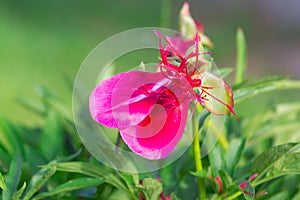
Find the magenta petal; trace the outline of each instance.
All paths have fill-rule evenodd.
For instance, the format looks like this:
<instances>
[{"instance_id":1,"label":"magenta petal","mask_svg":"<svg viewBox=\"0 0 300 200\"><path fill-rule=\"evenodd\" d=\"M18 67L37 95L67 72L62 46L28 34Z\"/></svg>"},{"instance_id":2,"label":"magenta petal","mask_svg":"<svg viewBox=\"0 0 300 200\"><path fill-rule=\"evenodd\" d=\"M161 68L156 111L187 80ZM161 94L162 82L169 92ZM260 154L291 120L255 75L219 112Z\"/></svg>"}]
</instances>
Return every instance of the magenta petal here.
<instances>
[{"instance_id":1,"label":"magenta petal","mask_svg":"<svg viewBox=\"0 0 300 200\"><path fill-rule=\"evenodd\" d=\"M143 102L147 102L151 107L149 114L137 125L120 129L121 136L130 149L137 154L148 159L160 159L169 155L176 146L183 134L186 123L189 103L193 97L188 92L191 87L185 79L181 79L178 77L170 80L169 84L158 87L157 84L152 84L144 85L144 87L156 89L145 98ZM134 107L132 103L129 108Z\"/></svg>"},{"instance_id":2,"label":"magenta petal","mask_svg":"<svg viewBox=\"0 0 300 200\"><path fill-rule=\"evenodd\" d=\"M99 123L110 128L122 128L136 125L142 121L149 113L153 104L157 101L156 96L150 94L157 89L171 81L165 77L159 72L153 73L138 71L130 71L130 72L118 74L109 79L103 81L95 88L90 97L89 107L92 118ZM153 84L153 88L143 88L143 86L149 84Z\"/></svg>"},{"instance_id":3,"label":"magenta petal","mask_svg":"<svg viewBox=\"0 0 300 200\"><path fill-rule=\"evenodd\" d=\"M161 72L152 73L148 72L138 71L130 71L123 76L118 82L115 86L111 100L112 102L112 113L115 120L119 128L123 128L133 126L138 124L145 119L146 116L150 113L152 105L157 101L157 96L154 95L160 87L167 84L171 81L163 76ZM149 89L148 85L153 85Z\"/></svg>"},{"instance_id":4,"label":"magenta petal","mask_svg":"<svg viewBox=\"0 0 300 200\"><path fill-rule=\"evenodd\" d=\"M110 127L119 128L122 138L132 151L148 159L160 159L168 156L176 146L183 134L186 122L189 104L195 97L192 87L184 77L179 75L170 76L167 78L160 72L153 73L138 71L130 71L130 72L119 74L109 79L102 82L92 93L90 99L90 111L93 118L100 124Z\"/></svg>"},{"instance_id":5,"label":"magenta petal","mask_svg":"<svg viewBox=\"0 0 300 200\"><path fill-rule=\"evenodd\" d=\"M167 40L170 46L170 47L174 52L176 54L179 56L184 57L189 48L190 48L194 45L194 41L183 37L179 35L172 37L167 37L166 35L166 40Z\"/></svg>"},{"instance_id":6,"label":"magenta petal","mask_svg":"<svg viewBox=\"0 0 300 200\"><path fill-rule=\"evenodd\" d=\"M111 104L111 100L113 92L113 89L119 80L123 77L125 73L121 73L114 76L109 79L102 81L93 91L90 96L89 101L89 107L90 113L93 119L97 122L105 126L112 128L116 128L117 126L112 113Z\"/></svg>"},{"instance_id":7,"label":"magenta petal","mask_svg":"<svg viewBox=\"0 0 300 200\"><path fill-rule=\"evenodd\" d=\"M125 129L121 129L120 132L123 139L130 149L137 154L143 157L148 159L155 160L164 158L169 155L176 146L181 138L183 134L186 123L189 103L185 103L169 111L168 115L161 115L161 110L156 108L151 111L150 116L152 113L151 119L153 119L153 123L149 123L147 127L139 126L130 127ZM132 136L132 132L135 132L136 136Z\"/></svg>"}]
</instances>

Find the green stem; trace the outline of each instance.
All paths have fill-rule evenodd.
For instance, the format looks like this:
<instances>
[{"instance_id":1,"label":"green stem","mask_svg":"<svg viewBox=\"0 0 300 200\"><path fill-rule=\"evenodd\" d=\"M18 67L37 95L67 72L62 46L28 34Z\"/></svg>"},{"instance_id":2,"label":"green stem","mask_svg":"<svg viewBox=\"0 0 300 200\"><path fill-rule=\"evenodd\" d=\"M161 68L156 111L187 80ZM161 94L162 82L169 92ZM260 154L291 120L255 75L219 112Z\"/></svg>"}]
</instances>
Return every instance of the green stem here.
<instances>
[{"instance_id":1,"label":"green stem","mask_svg":"<svg viewBox=\"0 0 300 200\"><path fill-rule=\"evenodd\" d=\"M243 193L240 191L239 191L226 198L226 200L234 200L235 199Z\"/></svg>"},{"instance_id":2,"label":"green stem","mask_svg":"<svg viewBox=\"0 0 300 200\"><path fill-rule=\"evenodd\" d=\"M202 162L201 157L200 142L199 138L198 121L196 117L195 116L194 120L195 136L193 144L194 156L195 164L196 168L196 172L202 172L203 170ZM199 194L199 200L206 200L206 192L205 188L204 179L201 177L197 177L198 186Z\"/></svg>"}]
</instances>

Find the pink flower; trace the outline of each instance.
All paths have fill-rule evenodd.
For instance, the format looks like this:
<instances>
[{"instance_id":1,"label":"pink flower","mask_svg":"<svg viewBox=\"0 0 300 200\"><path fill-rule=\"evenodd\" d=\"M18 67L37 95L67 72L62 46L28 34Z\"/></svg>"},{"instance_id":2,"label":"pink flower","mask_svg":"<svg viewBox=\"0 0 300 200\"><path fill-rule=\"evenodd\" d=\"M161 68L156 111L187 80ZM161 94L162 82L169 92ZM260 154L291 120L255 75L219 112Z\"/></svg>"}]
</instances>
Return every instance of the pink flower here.
<instances>
[{"instance_id":1,"label":"pink flower","mask_svg":"<svg viewBox=\"0 0 300 200\"><path fill-rule=\"evenodd\" d=\"M160 52L162 61L158 65L159 72L154 72L132 71L118 74L100 83L93 91L90 97L90 102L89 106L91 115L95 121L105 126L112 128L118 128L121 136L124 141L133 152L147 159L161 159L169 155L176 146L181 138L185 128L190 102L197 101L207 108L211 112L219 115L223 115L229 112L235 114L233 108L233 100L231 88L220 78L200 68L205 62L200 55L209 53L199 53L199 38L198 34L194 40L186 40L178 36L171 38L162 36L159 32L154 31L160 38L166 41L165 46L160 40Z\"/></svg>"}]
</instances>

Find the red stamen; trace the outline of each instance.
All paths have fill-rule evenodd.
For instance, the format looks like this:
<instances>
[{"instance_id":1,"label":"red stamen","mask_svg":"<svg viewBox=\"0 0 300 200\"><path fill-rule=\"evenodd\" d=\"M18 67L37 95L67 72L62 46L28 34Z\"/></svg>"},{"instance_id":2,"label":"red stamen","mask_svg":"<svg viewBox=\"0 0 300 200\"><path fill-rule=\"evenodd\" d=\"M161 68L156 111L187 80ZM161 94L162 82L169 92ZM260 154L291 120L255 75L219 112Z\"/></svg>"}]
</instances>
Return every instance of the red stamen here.
<instances>
[{"instance_id":1,"label":"red stamen","mask_svg":"<svg viewBox=\"0 0 300 200\"><path fill-rule=\"evenodd\" d=\"M238 120L240 123L240 120L234 111L234 109L232 107L225 103L221 101L221 100L214 96L208 93L207 91L203 90L203 92L204 92L211 97L220 103L227 107L230 111Z\"/></svg>"},{"instance_id":2,"label":"red stamen","mask_svg":"<svg viewBox=\"0 0 300 200\"><path fill-rule=\"evenodd\" d=\"M198 32L196 33L195 44L196 58L196 70L198 68L198 64L199 50L199 40L200 40Z\"/></svg>"}]
</instances>

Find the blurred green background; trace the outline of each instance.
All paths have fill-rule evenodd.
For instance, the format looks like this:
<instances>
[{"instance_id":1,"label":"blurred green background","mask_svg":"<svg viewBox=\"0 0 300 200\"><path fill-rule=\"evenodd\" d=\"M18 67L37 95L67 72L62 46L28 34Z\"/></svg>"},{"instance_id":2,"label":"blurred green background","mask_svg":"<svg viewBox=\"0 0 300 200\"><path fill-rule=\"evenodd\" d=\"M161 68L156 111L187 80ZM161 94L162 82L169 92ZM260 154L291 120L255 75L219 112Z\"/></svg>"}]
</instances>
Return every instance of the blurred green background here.
<instances>
[{"instance_id":1,"label":"blurred green background","mask_svg":"<svg viewBox=\"0 0 300 200\"><path fill-rule=\"evenodd\" d=\"M40 120L15 102L17 97L25 97L39 99L35 89L37 85L43 85L65 101L67 107L71 108L71 92L66 82L66 77L73 79L83 60L96 45L107 38L122 31L139 27L157 26L169 24L169 28L177 29L178 12L184 1L174 0L153 0L149 1L143 0L92 0L88 1L76 0L64 0L42 1L35 0L17 1L0 0L0 92L1 96L0 117L5 117L11 120L33 125ZM190 4L193 17L204 24L206 34L211 38L215 45L213 56L218 66L234 66L235 60L235 35L237 27L241 26L246 33L248 44L248 74L258 78L267 75L280 75L289 76L296 79L300 79L300 2L291 0L281 1L277 0L253 1L243 2L236 0L191 0ZM284 92L276 97L278 100L299 98L298 90L291 92ZM161 20L161 16L168 16L170 11L170 22ZM162 8L161 5L167 5L171 4L170 8ZM260 98L255 103L262 102Z\"/></svg>"}]
</instances>

